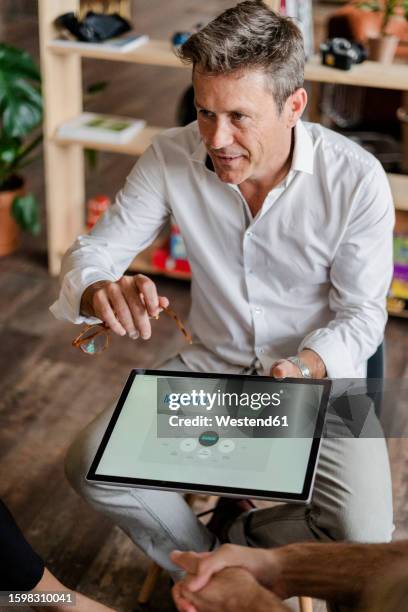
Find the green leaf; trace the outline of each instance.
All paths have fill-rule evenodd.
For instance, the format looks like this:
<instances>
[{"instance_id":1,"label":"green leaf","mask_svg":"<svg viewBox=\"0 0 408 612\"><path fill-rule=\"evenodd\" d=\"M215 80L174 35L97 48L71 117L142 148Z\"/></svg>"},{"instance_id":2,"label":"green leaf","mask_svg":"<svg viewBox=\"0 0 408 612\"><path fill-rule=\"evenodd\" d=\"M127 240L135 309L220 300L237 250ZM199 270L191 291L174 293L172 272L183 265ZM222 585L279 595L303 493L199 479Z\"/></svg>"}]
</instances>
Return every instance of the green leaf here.
<instances>
[{"instance_id":1,"label":"green leaf","mask_svg":"<svg viewBox=\"0 0 408 612\"><path fill-rule=\"evenodd\" d=\"M84 154L89 166L90 170L94 170L97 168L99 156L98 151L97 151L93 149L84 149Z\"/></svg>"},{"instance_id":2,"label":"green leaf","mask_svg":"<svg viewBox=\"0 0 408 612\"><path fill-rule=\"evenodd\" d=\"M21 144L21 140L17 138L7 138L3 136L0 140L0 163L9 165L14 163L18 159L20 151Z\"/></svg>"},{"instance_id":3,"label":"green leaf","mask_svg":"<svg viewBox=\"0 0 408 612\"><path fill-rule=\"evenodd\" d=\"M14 75L14 78L24 78L40 82L41 79L39 70L29 53L7 44L0 43L0 72Z\"/></svg>"},{"instance_id":4,"label":"green leaf","mask_svg":"<svg viewBox=\"0 0 408 612\"><path fill-rule=\"evenodd\" d=\"M38 203L33 194L28 194L24 196L16 196L13 201L12 208L12 215L18 224L23 230L27 230L36 236L40 231L41 227L39 219L39 212Z\"/></svg>"},{"instance_id":5,"label":"green leaf","mask_svg":"<svg viewBox=\"0 0 408 612\"><path fill-rule=\"evenodd\" d=\"M89 85L86 90L88 94L95 94L105 90L108 85L108 81L99 81Z\"/></svg>"},{"instance_id":6,"label":"green leaf","mask_svg":"<svg viewBox=\"0 0 408 612\"><path fill-rule=\"evenodd\" d=\"M15 81L10 81L3 79L0 83L0 96L3 113L3 128L5 133L11 137L22 137L28 134L41 122L42 116L42 101L41 94L29 84L21 80Z\"/></svg>"}]
</instances>

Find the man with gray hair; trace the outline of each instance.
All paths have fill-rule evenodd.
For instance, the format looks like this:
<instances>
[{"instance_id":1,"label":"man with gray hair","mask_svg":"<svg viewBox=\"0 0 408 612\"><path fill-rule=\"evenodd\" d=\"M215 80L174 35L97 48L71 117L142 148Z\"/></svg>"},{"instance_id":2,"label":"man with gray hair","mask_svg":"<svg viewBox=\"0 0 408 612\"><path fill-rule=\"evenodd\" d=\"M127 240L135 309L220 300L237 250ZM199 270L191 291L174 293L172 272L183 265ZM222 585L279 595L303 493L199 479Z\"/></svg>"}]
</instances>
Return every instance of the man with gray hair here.
<instances>
[{"instance_id":1,"label":"man with gray hair","mask_svg":"<svg viewBox=\"0 0 408 612\"><path fill-rule=\"evenodd\" d=\"M123 276L134 256L153 241L172 214L181 230L192 271L190 324L195 342L161 367L170 370L263 374L279 377L365 377L367 360L382 341L386 319L385 298L392 272L393 205L387 179L377 159L349 140L320 126L300 121L308 99L303 85L304 53L300 31L291 20L273 13L261 2L246 1L224 12L186 42L179 53L182 60L192 64L197 122L161 133L135 165L115 203L89 235L78 238L63 260L61 296L52 309L56 317L77 323L102 321L116 333L146 340L151 336L150 319L170 302L158 294L154 281L143 275ZM312 501L308 507L289 505L253 512L254 531L248 533L238 521L229 532L234 541L269 546L307 540L354 540L373 542L390 540L392 531L392 505L388 456L383 438L330 438L323 440ZM96 508L111 517L150 557L177 576L177 569L168 557L172 549L207 551L218 544L213 535L198 521L180 494L89 483L84 478L112 412L108 410L95 420L71 447L67 462L67 474L74 487Z\"/></svg>"}]
</instances>

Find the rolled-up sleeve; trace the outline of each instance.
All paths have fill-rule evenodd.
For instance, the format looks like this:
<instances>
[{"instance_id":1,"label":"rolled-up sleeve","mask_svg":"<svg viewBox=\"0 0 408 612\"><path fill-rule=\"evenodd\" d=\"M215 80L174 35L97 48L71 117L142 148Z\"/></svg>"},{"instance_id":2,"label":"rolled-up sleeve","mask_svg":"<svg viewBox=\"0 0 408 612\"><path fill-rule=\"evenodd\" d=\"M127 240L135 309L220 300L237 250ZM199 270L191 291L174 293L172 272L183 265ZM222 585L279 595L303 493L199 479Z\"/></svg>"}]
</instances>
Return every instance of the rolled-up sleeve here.
<instances>
[{"instance_id":1,"label":"rolled-up sleeve","mask_svg":"<svg viewBox=\"0 0 408 612\"><path fill-rule=\"evenodd\" d=\"M314 330L303 339L298 350L306 348L313 349L322 359L325 364L328 377L335 378L360 376L359 368L376 350L383 338L387 318L386 297L391 282L393 266L392 249L392 234L395 218L391 192L386 175L378 161L361 182L351 206L348 222L332 263L330 273L331 288L329 296L329 306L335 316L326 327Z\"/></svg>"},{"instance_id":2,"label":"rolled-up sleeve","mask_svg":"<svg viewBox=\"0 0 408 612\"><path fill-rule=\"evenodd\" d=\"M61 269L61 287L59 299L49 308L57 319L78 323L86 322L91 323L99 320L80 315L80 303L83 292L92 283L103 280L115 281L119 279L137 254L152 243L160 232L170 215L170 208L167 202L160 157L157 149L152 145L137 162L127 179L124 187L118 194L114 203L106 212L89 234L79 236L63 258Z\"/></svg>"}]
</instances>

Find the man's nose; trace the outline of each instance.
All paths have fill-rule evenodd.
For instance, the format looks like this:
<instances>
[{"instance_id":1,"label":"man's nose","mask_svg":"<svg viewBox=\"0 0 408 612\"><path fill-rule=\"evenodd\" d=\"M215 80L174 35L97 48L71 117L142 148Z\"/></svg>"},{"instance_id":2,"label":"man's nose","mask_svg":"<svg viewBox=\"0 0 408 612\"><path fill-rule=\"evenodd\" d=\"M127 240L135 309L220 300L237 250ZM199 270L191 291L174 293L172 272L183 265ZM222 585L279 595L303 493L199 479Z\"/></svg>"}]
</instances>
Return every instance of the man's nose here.
<instances>
[{"instance_id":1,"label":"man's nose","mask_svg":"<svg viewBox=\"0 0 408 612\"><path fill-rule=\"evenodd\" d=\"M209 134L209 140L207 144L213 149L220 149L225 148L231 145L234 140L231 128L227 122L219 119L212 125Z\"/></svg>"}]
</instances>

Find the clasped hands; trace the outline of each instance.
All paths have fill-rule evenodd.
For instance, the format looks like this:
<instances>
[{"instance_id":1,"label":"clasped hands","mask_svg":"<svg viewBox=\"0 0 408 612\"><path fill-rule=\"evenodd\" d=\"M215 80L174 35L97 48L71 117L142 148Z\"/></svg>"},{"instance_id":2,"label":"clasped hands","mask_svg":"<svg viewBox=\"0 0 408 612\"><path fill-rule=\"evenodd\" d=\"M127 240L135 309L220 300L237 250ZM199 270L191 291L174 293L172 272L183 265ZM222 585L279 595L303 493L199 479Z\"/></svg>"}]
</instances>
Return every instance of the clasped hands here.
<instances>
[{"instance_id":1,"label":"clasped hands","mask_svg":"<svg viewBox=\"0 0 408 612\"><path fill-rule=\"evenodd\" d=\"M174 602L179 612L241 612L252 610L259 612L281 612L289 610L280 599L288 596L283 579L283 565L280 559L283 552L248 548L229 544L225 544L212 553L201 553L172 551L170 559L186 572L184 579L174 585L172 592Z\"/></svg>"}]
</instances>

